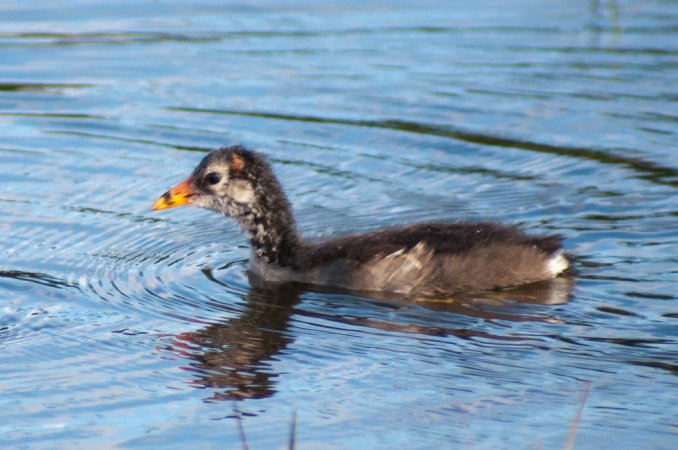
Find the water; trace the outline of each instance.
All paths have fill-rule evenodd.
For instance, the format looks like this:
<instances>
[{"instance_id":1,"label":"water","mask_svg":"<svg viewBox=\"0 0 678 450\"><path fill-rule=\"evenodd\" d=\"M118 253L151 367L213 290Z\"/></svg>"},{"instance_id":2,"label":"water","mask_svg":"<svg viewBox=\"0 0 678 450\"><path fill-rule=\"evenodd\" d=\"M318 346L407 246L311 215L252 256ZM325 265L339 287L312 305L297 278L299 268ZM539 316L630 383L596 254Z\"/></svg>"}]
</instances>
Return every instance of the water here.
<instances>
[{"instance_id":1,"label":"water","mask_svg":"<svg viewBox=\"0 0 678 450\"><path fill-rule=\"evenodd\" d=\"M0 447L11 448L241 448L238 416L252 448L286 448L293 414L297 413L297 448L563 448L576 436L576 448L674 448L678 443L678 301L678 106L678 6L674 1L470 2L186 2L29 2L7 0L0 4L0 355ZM567 249L578 256L581 276L555 299L533 292L494 298L421 303L391 302L339 294L251 288L246 272L248 249L234 224L206 211L184 208L155 214L148 209L155 198L184 177L209 149L238 142L267 153L289 194L304 235L316 237L428 219L496 219L566 236Z\"/></svg>"}]
</instances>

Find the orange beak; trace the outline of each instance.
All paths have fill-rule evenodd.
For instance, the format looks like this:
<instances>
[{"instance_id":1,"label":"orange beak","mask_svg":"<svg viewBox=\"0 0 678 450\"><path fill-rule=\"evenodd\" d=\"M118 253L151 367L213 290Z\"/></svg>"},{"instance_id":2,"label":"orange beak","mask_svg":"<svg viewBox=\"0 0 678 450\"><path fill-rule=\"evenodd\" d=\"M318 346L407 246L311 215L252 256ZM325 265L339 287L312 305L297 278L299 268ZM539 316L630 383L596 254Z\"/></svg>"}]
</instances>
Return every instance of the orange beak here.
<instances>
[{"instance_id":1,"label":"orange beak","mask_svg":"<svg viewBox=\"0 0 678 450\"><path fill-rule=\"evenodd\" d=\"M188 205L192 203L191 197L194 193L190 186L191 177L187 178L187 179L168 191L155 201L151 208L153 210L161 210L168 209L180 206Z\"/></svg>"}]
</instances>

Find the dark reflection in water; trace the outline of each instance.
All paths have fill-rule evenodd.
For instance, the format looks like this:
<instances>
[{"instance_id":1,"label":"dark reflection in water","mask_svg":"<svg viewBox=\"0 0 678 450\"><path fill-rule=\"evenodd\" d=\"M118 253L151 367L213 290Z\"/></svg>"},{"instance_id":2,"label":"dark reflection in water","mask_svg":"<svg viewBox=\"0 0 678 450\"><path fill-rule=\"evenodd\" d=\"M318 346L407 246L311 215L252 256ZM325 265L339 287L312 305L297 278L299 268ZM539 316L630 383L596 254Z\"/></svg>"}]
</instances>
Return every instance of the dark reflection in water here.
<instances>
[{"instance_id":1,"label":"dark reflection in water","mask_svg":"<svg viewBox=\"0 0 678 450\"><path fill-rule=\"evenodd\" d=\"M611 31L614 36L618 36L620 32L619 21L619 6L617 0L610 0L606 1L596 0L590 0L589 8L590 14L588 28L591 33L590 47L602 47L601 39L605 32Z\"/></svg>"},{"instance_id":2,"label":"dark reflection in water","mask_svg":"<svg viewBox=\"0 0 678 450\"><path fill-rule=\"evenodd\" d=\"M196 113L215 114L249 117L287 121L343 125L357 127L378 128L403 131L415 134L423 134L483 145L500 147L515 148L533 152L571 157L599 162L604 164L621 166L631 170L640 179L659 184L663 184L674 187L678 186L678 170L668 165L660 165L653 161L649 161L612 152L608 150L567 146L560 146L490 134L470 132L456 127L431 124L400 120L358 120L313 116L304 116L256 111L172 107L168 110Z\"/></svg>"},{"instance_id":3,"label":"dark reflection in water","mask_svg":"<svg viewBox=\"0 0 678 450\"><path fill-rule=\"evenodd\" d=\"M488 332L463 328L448 328L444 326L406 323L348 315L326 314L296 308L303 294L309 292L337 292L293 283L272 284L250 277L253 287L248 293L245 309L239 317L212 324L195 332L182 333L176 337L174 351L191 360L189 370L195 378L192 385L216 390L208 401L252 399L266 398L275 394L275 381L278 375L269 363L295 339L288 329L291 317L295 314L384 331L435 336L453 336L464 339L479 338L507 341L523 341L540 340L533 337L493 334ZM456 314L492 321L514 321L553 322L557 319L506 312L507 306L517 303L556 305L566 303L570 298L574 282L572 278L559 278L554 280L496 292L468 293L446 298L408 298L400 296L371 293L367 296L382 303L389 309L418 305L432 311ZM203 269L203 273L212 281L219 283L210 269ZM504 311L492 309L500 305Z\"/></svg>"},{"instance_id":4,"label":"dark reflection in water","mask_svg":"<svg viewBox=\"0 0 678 450\"><path fill-rule=\"evenodd\" d=\"M177 336L177 347L185 346L193 351L184 352L191 360L190 369L196 378L194 384L201 387L223 389L223 392L216 392L210 400L218 400L256 398L266 398L274 393L273 380L277 375L271 371L269 361L293 340L286 332L291 315L299 299L299 291L293 287L281 286L277 289L254 288L248 293L246 309L240 316L222 323L215 323L195 332L185 333Z\"/></svg>"},{"instance_id":5,"label":"dark reflection in water","mask_svg":"<svg viewBox=\"0 0 678 450\"><path fill-rule=\"evenodd\" d=\"M75 287L75 285L64 280L62 280L51 275L43 273L18 270L0 270L0 278L6 278L20 280L56 288L64 288Z\"/></svg>"}]
</instances>

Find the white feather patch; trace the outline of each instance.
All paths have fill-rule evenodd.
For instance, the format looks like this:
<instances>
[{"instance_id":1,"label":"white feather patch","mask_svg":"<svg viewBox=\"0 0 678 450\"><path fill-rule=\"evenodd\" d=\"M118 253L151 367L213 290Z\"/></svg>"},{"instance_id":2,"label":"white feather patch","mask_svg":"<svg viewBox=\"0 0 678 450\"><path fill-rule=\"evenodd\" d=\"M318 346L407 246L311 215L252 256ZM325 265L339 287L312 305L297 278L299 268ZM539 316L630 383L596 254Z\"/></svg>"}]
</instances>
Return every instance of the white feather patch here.
<instances>
[{"instance_id":1,"label":"white feather patch","mask_svg":"<svg viewBox=\"0 0 678 450\"><path fill-rule=\"evenodd\" d=\"M242 203L249 204L253 202L254 198L254 190L252 186L248 181L242 180L238 180L231 183L228 187L228 195L237 202Z\"/></svg>"},{"instance_id":2,"label":"white feather patch","mask_svg":"<svg viewBox=\"0 0 678 450\"><path fill-rule=\"evenodd\" d=\"M550 258L547 262L547 269L551 274L552 277L556 277L557 275L561 273L569 267L569 262L561 250Z\"/></svg>"}]
</instances>

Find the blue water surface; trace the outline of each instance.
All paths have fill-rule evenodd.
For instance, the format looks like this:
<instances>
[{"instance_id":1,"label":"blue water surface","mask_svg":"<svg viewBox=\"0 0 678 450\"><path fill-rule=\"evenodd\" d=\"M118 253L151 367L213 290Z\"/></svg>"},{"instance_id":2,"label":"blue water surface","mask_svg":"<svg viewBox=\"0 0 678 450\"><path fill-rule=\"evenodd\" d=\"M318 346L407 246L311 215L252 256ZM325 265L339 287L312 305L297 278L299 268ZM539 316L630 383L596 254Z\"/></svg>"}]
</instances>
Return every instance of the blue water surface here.
<instances>
[{"instance_id":1,"label":"blue water surface","mask_svg":"<svg viewBox=\"0 0 678 450\"><path fill-rule=\"evenodd\" d=\"M678 3L672 0L480 1L277 1L243 2L201 0L32 2L4 0L0 12L0 448L242 448L244 438L252 448L287 448L294 416L296 448L601 448L678 448ZM248 246L234 223L206 211L184 207L160 213L149 211L154 199L186 176L207 151L237 143L265 152L289 195L303 235L315 238L422 220L487 219L519 224L529 231L563 234L567 250L576 256L580 276L549 294L533 290L443 299L395 301L339 293L253 287L247 275Z\"/></svg>"}]
</instances>

